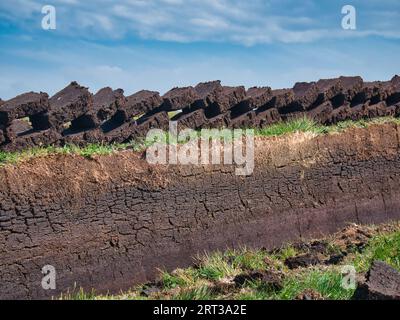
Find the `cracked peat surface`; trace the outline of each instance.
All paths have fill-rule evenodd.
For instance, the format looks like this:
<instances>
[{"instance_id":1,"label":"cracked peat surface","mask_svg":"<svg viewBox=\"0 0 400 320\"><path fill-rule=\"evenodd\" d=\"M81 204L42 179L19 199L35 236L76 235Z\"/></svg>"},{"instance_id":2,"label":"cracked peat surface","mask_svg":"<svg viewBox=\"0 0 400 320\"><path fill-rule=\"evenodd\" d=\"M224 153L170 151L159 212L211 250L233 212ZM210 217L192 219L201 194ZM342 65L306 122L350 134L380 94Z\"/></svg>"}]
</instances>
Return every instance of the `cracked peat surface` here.
<instances>
[{"instance_id":1,"label":"cracked peat surface","mask_svg":"<svg viewBox=\"0 0 400 320\"><path fill-rule=\"evenodd\" d=\"M196 253L243 246L273 248L287 242L327 235L337 231L350 222L362 224L378 223L400 219L400 127L392 122L361 128L351 128L341 133L318 135L299 133L276 137L255 137L255 166L253 174L248 176L235 176L235 166L223 165L194 166L164 165L148 165L142 154L128 150L106 155L96 155L89 159L76 155L57 154L30 159L14 165L0 167L0 299L48 298L78 287L99 292L115 292L129 288L136 283L150 281L156 277L159 269L169 270L190 265ZM43 290L41 284L43 275L41 271L44 265L53 265L57 273L57 290Z\"/></svg>"}]
</instances>

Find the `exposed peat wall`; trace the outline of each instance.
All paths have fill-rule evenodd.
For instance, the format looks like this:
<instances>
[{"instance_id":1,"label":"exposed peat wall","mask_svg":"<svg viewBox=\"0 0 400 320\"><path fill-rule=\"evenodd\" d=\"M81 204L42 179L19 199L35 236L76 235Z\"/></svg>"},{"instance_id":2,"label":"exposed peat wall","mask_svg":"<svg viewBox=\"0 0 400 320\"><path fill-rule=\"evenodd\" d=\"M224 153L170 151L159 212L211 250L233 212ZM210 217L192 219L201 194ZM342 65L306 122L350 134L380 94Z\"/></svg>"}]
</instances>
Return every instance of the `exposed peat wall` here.
<instances>
[{"instance_id":1,"label":"exposed peat wall","mask_svg":"<svg viewBox=\"0 0 400 320\"><path fill-rule=\"evenodd\" d=\"M308 134L296 134L273 138L255 138L255 170L251 176L235 176L233 166L150 166L140 154L128 151L88 159L72 155L57 155L31 159L14 166L8 165L0 169L0 298L43 298L53 296L73 288L75 284L88 290L94 288L99 292L127 289L135 283L154 279L158 268L170 269L191 264L194 255L198 252L242 246L273 248L287 242L334 232L349 222L376 223L400 218L400 127L393 123L348 130L343 133L315 136ZM42 275L41 270L45 264L56 267L56 290L43 290L41 286Z\"/></svg>"}]
</instances>

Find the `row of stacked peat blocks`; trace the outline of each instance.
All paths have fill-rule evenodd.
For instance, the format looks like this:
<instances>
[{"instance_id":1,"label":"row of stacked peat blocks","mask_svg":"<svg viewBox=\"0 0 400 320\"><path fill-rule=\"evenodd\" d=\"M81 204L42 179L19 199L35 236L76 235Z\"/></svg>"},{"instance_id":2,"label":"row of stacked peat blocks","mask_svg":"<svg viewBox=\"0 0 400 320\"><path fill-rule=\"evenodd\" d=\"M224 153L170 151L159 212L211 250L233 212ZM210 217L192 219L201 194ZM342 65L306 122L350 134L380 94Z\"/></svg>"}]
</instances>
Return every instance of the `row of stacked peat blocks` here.
<instances>
[{"instance_id":1,"label":"row of stacked peat blocks","mask_svg":"<svg viewBox=\"0 0 400 320\"><path fill-rule=\"evenodd\" d=\"M50 98L46 93L27 92L7 101L0 100L0 150L13 151L40 146L62 146L68 144L83 145L93 143L123 143L146 135L149 129L156 128L168 131L169 121L177 121L179 128L189 128L198 130L204 128L261 128L277 122L306 116L322 124L332 124L349 119L354 120L384 116L400 116L400 76L395 76L389 81L364 82L361 77L341 77L333 79L323 79L316 82L307 82L296 83L293 88L273 90L269 87L254 87L247 90L242 86L234 87L222 86L220 81L205 82L192 87L174 88L162 96L158 92L143 90L126 97L122 89L103 88L93 95L85 88L74 82Z\"/></svg>"}]
</instances>

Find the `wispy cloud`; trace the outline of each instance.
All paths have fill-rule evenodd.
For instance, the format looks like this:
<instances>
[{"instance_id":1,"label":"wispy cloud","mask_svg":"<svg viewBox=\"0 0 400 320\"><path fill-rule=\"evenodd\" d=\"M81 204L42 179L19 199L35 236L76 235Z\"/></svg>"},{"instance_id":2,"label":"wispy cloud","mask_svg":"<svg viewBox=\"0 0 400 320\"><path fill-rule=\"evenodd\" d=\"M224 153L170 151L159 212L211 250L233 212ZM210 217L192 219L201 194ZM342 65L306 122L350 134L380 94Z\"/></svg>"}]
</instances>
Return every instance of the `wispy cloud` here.
<instances>
[{"instance_id":1,"label":"wispy cloud","mask_svg":"<svg viewBox=\"0 0 400 320\"><path fill-rule=\"evenodd\" d=\"M40 27L42 0L1 0L0 5L0 97L6 99L25 91L46 91L51 95L74 79L94 91L104 86L121 87L129 94L141 89L149 89L164 92L174 86L193 85L201 81L219 79L228 85L269 85L275 88L292 86L296 81L309 81L343 75L360 75L369 80L386 80L400 70L398 55L400 42L400 2L396 0L351 0L357 11L357 31L346 31L341 28L341 0L335 1L306 0L302 1L288 0L118 0L51 0L57 11L57 31L43 31Z\"/></svg>"},{"instance_id":2,"label":"wispy cloud","mask_svg":"<svg viewBox=\"0 0 400 320\"><path fill-rule=\"evenodd\" d=\"M121 39L134 36L144 39L178 42L190 42L203 41L237 43L247 45L270 43L303 43L332 38L361 37L375 36L400 39L399 17L386 7L384 3L389 1L391 5L400 9L400 5L388 0L383 0L381 8L366 11L360 9L370 1L359 2L361 28L351 33L341 31L341 6L322 6L318 9L319 1L309 0L300 2L292 0L283 1L269 0L126 0L116 2L108 0L89 0L85 1L67 0L56 0L52 3L57 7L59 33L63 35L77 36L88 39ZM1 16L31 30L39 28L41 1L16 0L11 2L3 0L0 4Z\"/></svg>"}]
</instances>

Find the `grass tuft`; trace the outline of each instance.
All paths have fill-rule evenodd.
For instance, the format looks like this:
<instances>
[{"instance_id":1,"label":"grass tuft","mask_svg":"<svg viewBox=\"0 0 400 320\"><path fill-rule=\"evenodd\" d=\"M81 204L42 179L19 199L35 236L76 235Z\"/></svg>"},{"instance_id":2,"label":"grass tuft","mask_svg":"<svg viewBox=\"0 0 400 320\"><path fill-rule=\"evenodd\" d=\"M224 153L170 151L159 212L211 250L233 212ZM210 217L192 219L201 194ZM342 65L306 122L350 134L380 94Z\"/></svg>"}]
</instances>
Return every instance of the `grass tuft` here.
<instances>
[{"instance_id":1,"label":"grass tuft","mask_svg":"<svg viewBox=\"0 0 400 320\"><path fill-rule=\"evenodd\" d=\"M342 288L342 276L339 270L334 268L332 269L322 270L312 269L305 272L301 272L298 274L294 274L286 279L284 282L283 289L278 294L270 296L273 299L281 299L285 300L289 299L293 299L301 293L307 290L312 290L320 294L325 299L336 300L349 299L355 291Z\"/></svg>"},{"instance_id":2,"label":"grass tuft","mask_svg":"<svg viewBox=\"0 0 400 320\"><path fill-rule=\"evenodd\" d=\"M201 286L190 288L185 288L182 290L177 294L172 297L172 299L177 300L208 300L215 299L215 297L211 289L206 285L199 285Z\"/></svg>"},{"instance_id":3,"label":"grass tuft","mask_svg":"<svg viewBox=\"0 0 400 320\"><path fill-rule=\"evenodd\" d=\"M309 132L319 134L327 132L326 126L320 125L315 122L315 121L310 119L306 117L303 117L286 122L280 122L271 125L267 127L256 130L256 135L265 136L278 136L291 133L298 132Z\"/></svg>"},{"instance_id":4,"label":"grass tuft","mask_svg":"<svg viewBox=\"0 0 400 320\"><path fill-rule=\"evenodd\" d=\"M354 263L357 271L364 272L368 270L374 260L380 260L386 262L394 268L400 271L400 231L395 233L385 234L381 234L371 239L366 249L361 253L357 253Z\"/></svg>"},{"instance_id":5,"label":"grass tuft","mask_svg":"<svg viewBox=\"0 0 400 320\"><path fill-rule=\"evenodd\" d=\"M215 252L210 254L206 253L202 256L198 256L197 259L199 262L199 266L197 271L198 277L210 280L218 280L226 277L230 277L235 275L241 272L235 266L228 262L227 255L223 253L219 252Z\"/></svg>"},{"instance_id":6,"label":"grass tuft","mask_svg":"<svg viewBox=\"0 0 400 320\"><path fill-rule=\"evenodd\" d=\"M253 270L257 270L265 268L266 266L265 260L268 254L263 250L246 249L245 247L239 250L228 250L226 255L234 268L236 269Z\"/></svg>"}]
</instances>

